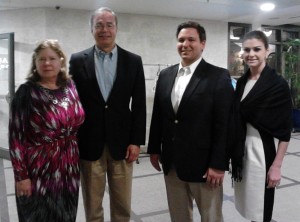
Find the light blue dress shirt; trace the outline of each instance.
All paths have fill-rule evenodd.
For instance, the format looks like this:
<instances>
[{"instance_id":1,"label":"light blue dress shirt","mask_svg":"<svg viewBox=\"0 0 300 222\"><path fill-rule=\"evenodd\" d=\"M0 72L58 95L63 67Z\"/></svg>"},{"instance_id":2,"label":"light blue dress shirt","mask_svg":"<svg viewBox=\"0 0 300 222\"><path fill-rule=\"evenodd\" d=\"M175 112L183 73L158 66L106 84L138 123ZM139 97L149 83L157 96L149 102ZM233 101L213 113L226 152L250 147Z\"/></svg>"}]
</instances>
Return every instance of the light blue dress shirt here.
<instances>
[{"instance_id":1,"label":"light blue dress shirt","mask_svg":"<svg viewBox=\"0 0 300 222\"><path fill-rule=\"evenodd\" d=\"M116 45L110 53L106 53L95 47L95 54L94 54L96 73L97 81L104 99L106 101L107 101L116 78L117 60L118 55L117 50L117 49Z\"/></svg>"}]
</instances>

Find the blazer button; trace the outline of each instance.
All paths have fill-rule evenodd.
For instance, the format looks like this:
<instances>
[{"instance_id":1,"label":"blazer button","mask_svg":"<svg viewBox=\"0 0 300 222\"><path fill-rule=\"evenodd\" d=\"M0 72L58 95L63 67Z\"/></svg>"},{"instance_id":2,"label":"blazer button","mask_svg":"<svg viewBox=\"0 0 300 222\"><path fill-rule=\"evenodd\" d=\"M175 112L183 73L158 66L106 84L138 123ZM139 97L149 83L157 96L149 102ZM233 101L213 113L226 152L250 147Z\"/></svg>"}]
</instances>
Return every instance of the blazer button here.
<instances>
[{"instance_id":1,"label":"blazer button","mask_svg":"<svg viewBox=\"0 0 300 222\"><path fill-rule=\"evenodd\" d=\"M177 120L175 120L174 123L176 124L180 121Z\"/></svg>"},{"instance_id":2,"label":"blazer button","mask_svg":"<svg viewBox=\"0 0 300 222\"><path fill-rule=\"evenodd\" d=\"M106 110L108 107L108 105L106 105L105 108Z\"/></svg>"}]
</instances>

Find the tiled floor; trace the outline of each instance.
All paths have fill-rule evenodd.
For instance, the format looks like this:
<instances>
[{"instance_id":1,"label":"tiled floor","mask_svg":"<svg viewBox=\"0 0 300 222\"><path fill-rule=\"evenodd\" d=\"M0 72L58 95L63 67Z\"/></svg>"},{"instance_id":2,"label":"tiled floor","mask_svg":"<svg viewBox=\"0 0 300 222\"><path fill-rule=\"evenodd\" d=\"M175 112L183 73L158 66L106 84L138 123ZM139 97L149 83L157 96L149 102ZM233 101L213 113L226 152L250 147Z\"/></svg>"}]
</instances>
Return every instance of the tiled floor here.
<instances>
[{"instance_id":1,"label":"tiled floor","mask_svg":"<svg viewBox=\"0 0 300 222\"><path fill-rule=\"evenodd\" d=\"M132 209L132 214L131 221L136 222L170 222L167 204L163 175L155 171L152 167L147 156L142 154L140 160L140 164L135 164L133 186ZM275 203L273 217L273 222L300 222L300 133L294 133L282 168L282 173L283 177L281 183L276 192ZM13 173L10 161L0 159L0 222L18 222L15 204L14 190ZM223 213L225 222L243 222L247 221L240 216L234 208L233 197L233 191L231 184L230 176L226 174L224 185L224 192ZM85 222L81 196L80 198L77 221L80 222ZM110 221L109 216L109 205L108 196L106 192L104 204L105 212L105 221ZM194 209L194 221L200 221L200 217L198 212Z\"/></svg>"}]
</instances>

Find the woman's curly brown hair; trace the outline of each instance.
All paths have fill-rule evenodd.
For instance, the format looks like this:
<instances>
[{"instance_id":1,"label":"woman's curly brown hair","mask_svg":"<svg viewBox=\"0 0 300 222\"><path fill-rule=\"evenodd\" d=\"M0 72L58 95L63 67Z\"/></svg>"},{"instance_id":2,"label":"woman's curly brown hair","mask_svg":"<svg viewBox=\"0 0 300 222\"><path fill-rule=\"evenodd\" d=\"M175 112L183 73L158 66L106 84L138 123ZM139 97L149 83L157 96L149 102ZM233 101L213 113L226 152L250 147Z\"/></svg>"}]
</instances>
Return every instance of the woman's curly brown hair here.
<instances>
[{"instance_id":1,"label":"woman's curly brown hair","mask_svg":"<svg viewBox=\"0 0 300 222\"><path fill-rule=\"evenodd\" d=\"M61 59L61 69L59 73L58 73L56 85L59 86L66 86L68 79L70 78L66 70L66 57L62 49L57 40L47 39L42 41L41 41L34 50L34 52L32 56L31 67L27 77L27 80L34 82L38 82L41 78L38 72L37 73L36 63L36 59L41 50L49 48L53 50Z\"/></svg>"}]
</instances>

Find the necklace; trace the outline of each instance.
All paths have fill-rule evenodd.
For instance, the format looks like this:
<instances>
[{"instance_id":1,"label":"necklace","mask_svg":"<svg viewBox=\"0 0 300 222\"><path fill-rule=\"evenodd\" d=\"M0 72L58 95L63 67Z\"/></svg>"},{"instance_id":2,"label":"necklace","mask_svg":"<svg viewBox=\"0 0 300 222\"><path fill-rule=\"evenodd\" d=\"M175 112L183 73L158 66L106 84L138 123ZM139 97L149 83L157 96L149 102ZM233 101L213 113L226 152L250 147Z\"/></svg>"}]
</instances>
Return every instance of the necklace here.
<instances>
[{"instance_id":1,"label":"necklace","mask_svg":"<svg viewBox=\"0 0 300 222\"><path fill-rule=\"evenodd\" d=\"M69 91L65 86L63 89L63 94L64 94L62 99L61 100L60 102L53 94L51 94L50 90L45 88L41 86L42 91L44 92L47 97L54 105L58 105L62 107L66 110L68 108L69 104L69 97L68 99L67 95Z\"/></svg>"}]
</instances>

